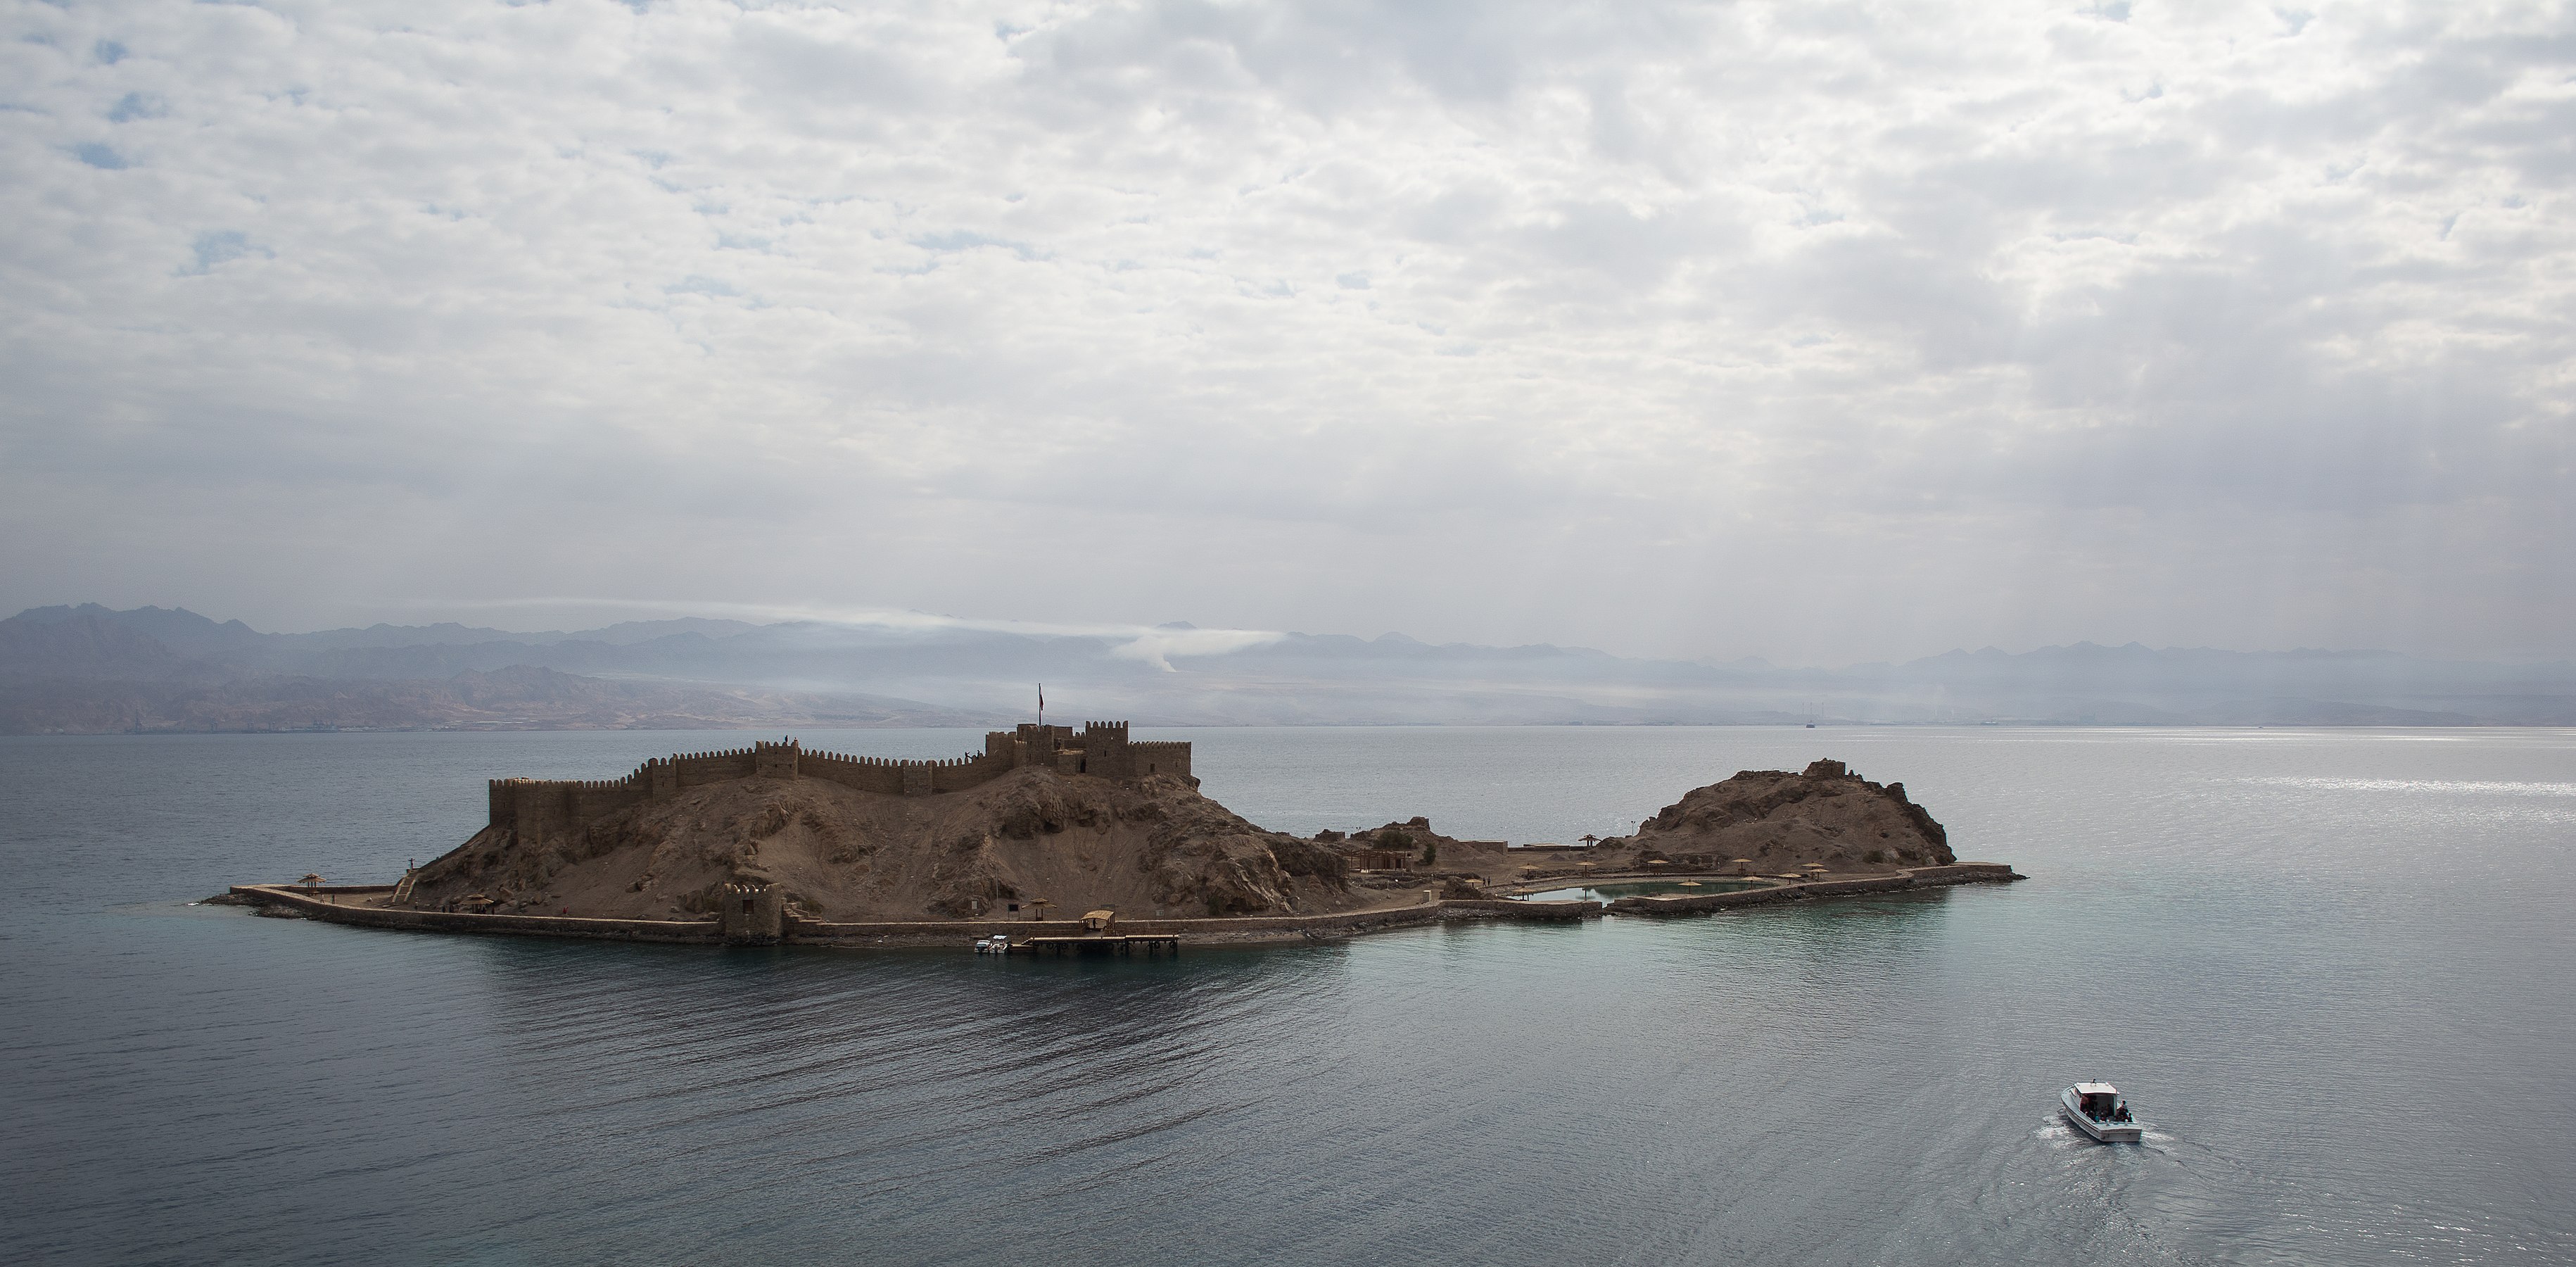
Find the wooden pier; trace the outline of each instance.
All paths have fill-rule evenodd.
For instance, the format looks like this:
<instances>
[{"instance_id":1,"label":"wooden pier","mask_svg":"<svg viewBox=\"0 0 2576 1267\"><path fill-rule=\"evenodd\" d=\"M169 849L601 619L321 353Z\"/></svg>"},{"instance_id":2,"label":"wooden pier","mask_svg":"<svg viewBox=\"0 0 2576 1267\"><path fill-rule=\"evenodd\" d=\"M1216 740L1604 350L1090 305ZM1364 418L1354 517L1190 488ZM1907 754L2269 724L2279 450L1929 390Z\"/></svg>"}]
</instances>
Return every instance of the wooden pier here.
<instances>
[{"instance_id":1,"label":"wooden pier","mask_svg":"<svg viewBox=\"0 0 2576 1267\"><path fill-rule=\"evenodd\" d=\"M1180 953L1180 937L1176 934L1115 934L1109 935L1036 936L1012 944L1010 953L1096 955L1131 955L1142 953L1151 956Z\"/></svg>"}]
</instances>

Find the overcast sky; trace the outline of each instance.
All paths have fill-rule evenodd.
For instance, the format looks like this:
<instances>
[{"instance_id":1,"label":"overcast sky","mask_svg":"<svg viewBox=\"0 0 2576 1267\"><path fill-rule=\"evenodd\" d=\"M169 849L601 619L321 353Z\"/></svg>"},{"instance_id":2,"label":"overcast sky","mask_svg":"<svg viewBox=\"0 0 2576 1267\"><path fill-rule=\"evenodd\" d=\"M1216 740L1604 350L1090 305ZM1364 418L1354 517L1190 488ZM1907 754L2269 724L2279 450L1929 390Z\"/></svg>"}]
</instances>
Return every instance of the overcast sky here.
<instances>
[{"instance_id":1,"label":"overcast sky","mask_svg":"<svg viewBox=\"0 0 2576 1267\"><path fill-rule=\"evenodd\" d=\"M274 630L448 618L537 629L654 615L914 610L1001 621L1152 623L1594 645L1625 653L1817 663L2077 641L2565 656L2575 642L2576 12L2564 4L1833 3L1587 6L1546 3L731 5L678 2L1 4L10 36L0 50L0 603L178 604Z\"/></svg>"}]
</instances>

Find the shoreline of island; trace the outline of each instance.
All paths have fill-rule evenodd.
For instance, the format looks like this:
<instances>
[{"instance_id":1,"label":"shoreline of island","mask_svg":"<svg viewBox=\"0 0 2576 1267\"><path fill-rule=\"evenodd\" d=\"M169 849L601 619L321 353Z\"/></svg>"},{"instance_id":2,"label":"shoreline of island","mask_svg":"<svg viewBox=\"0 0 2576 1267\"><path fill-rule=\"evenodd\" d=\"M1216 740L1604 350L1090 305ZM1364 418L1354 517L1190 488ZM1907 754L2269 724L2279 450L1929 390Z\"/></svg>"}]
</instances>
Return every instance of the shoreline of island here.
<instances>
[{"instance_id":1,"label":"shoreline of island","mask_svg":"<svg viewBox=\"0 0 2576 1267\"><path fill-rule=\"evenodd\" d=\"M1539 902L1516 897L1450 898L1426 888L1418 902L1345 912L1231 917L1119 919L1103 928L1078 920L831 921L784 914L777 934L729 932L723 919L657 920L419 910L385 905L396 885L316 886L279 883L234 884L218 901L330 923L394 931L716 946L794 945L843 948L962 947L992 936L1100 941L1127 936L1178 937L1183 945L1240 946L1295 944L1460 921L1565 922L1616 916L1670 918L1800 901L1906 892L1976 883L2011 883L2025 878L2004 863L1962 862L1871 875L1832 876L1703 894L1664 894ZM1743 878L1721 874L1586 876L1584 887L1632 882L1728 882Z\"/></svg>"},{"instance_id":2,"label":"shoreline of island","mask_svg":"<svg viewBox=\"0 0 2576 1267\"><path fill-rule=\"evenodd\" d=\"M389 885L333 885L311 873L287 884L239 884L217 901L383 929L693 944L935 945L998 939L1072 952L1325 940L1448 920L1575 921L1607 915L1680 916L1781 902L2022 878L2004 864L1959 862L1942 827L1896 783L1870 782L1837 760L1819 759L1800 771L1746 771L1687 793L1623 836L1519 847L1440 834L1422 817L1356 831L1320 830L1306 838L1257 827L1200 792L1190 742L1131 740L1126 722L1090 722L1078 727L1033 724L987 734L984 749L946 760L900 760L808 750L793 738L645 761L620 779L487 781L488 823L468 840Z\"/></svg>"}]
</instances>

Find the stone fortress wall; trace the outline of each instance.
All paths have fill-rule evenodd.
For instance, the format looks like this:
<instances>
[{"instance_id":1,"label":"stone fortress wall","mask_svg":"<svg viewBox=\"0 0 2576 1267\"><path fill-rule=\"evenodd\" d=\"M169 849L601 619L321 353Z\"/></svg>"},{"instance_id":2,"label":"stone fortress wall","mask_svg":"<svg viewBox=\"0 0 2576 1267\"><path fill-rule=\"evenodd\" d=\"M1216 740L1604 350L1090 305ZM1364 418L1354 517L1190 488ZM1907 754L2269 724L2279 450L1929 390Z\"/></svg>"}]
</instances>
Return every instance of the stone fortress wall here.
<instances>
[{"instance_id":1,"label":"stone fortress wall","mask_svg":"<svg viewBox=\"0 0 2576 1267\"><path fill-rule=\"evenodd\" d=\"M987 732L984 752L946 760L916 761L805 751L796 740L762 741L752 747L651 759L624 778L612 780L497 779L489 782L490 825L532 838L556 834L609 813L670 798L691 787L743 778L819 778L859 790L894 795L920 796L968 789L1026 765L1120 780L1170 774L1195 786L1189 742L1130 741L1127 722L1091 722L1078 731L1072 726L1021 724L1015 730Z\"/></svg>"}]
</instances>

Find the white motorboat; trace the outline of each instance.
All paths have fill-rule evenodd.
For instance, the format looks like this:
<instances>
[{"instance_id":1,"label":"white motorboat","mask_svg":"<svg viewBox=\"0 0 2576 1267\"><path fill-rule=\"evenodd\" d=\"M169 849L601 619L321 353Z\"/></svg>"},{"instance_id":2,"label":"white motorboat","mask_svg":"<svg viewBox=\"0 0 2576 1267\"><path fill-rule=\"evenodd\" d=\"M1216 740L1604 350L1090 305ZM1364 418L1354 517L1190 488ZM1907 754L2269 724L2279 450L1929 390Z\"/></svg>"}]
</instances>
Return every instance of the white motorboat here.
<instances>
[{"instance_id":1,"label":"white motorboat","mask_svg":"<svg viewBox=\"0 0 2576 1267\"><path fill-rule=\"evenodd\" d=\"M2111 1084L2100 1082L2081 1082L2061 1092L2061 1103L2064 1114L2075 1127L2099 1142L2139 1142L2142 1137L2142 1128L2133 1118L2125 1097Z\"/></svg>"},{"instance_id":2,"label":"white motorboat","mask_svg":"<svg viewBox=\"0 0 2576 1267\"><path fill-rule=\"evenodd\" d=\"M979 954L1008 954L1011 948L1011 944L1007 935L997 935L986 939L978 939L974 944L975 952Z\"/></svg>"}]
</instances>

